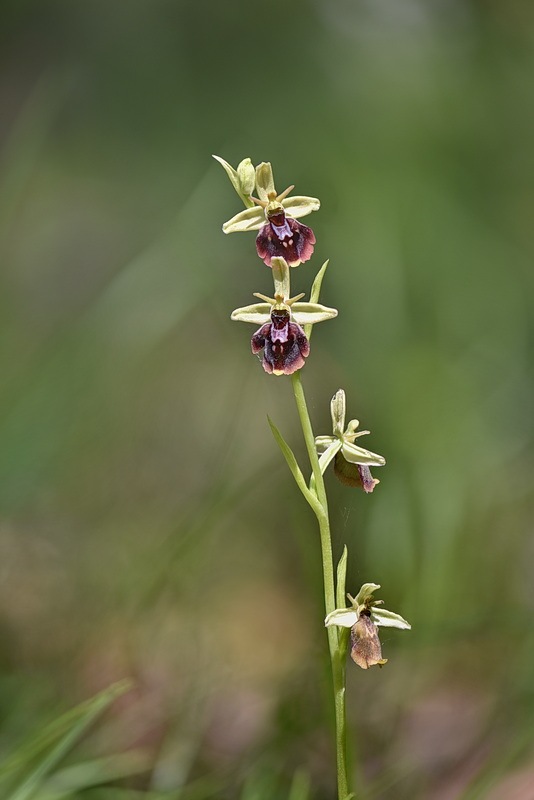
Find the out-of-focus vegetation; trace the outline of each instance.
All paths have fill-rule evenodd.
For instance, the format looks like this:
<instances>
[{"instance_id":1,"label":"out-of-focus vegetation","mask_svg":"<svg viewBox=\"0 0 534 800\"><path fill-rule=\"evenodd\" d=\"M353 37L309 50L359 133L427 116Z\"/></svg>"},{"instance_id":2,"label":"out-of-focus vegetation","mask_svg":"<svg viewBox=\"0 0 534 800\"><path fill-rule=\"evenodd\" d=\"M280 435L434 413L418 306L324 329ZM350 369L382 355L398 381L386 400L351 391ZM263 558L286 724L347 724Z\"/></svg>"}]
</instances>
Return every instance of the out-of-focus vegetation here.
<instances>
[{"instance_id":1,"label":"out-of-focus vegetation","mask_svg":"<svg viewBox=\"0 0 534 800\"><path fill-rule=\"evenodd\" d=\"M337 551L349 544L348 589L376 580L387 603L413 622L412 633L383 635L387 668L366 673L349 668L348 711L366 797L390 800L530 800L534 783L533 472L534 12L523 0L311 0L248 2L4 0L0 8L1 163L0 168L1 391L0 402L0 763L30 751L25 778L34 774L39 755L26 744L70 708L124 677L136 682L30 795L40 800L164 798L324 799L332 797L334 777L318 542L312 516L293 485L265 421L268 412L298 452L302 452L288 381L267 376L248 349L252 329L229 322L229 311L272 289L270 274L254 253L254 234L224 237L219 226L241 207L212 152L235 164L243 157L273 162L278 183L321 198L315 258L293 273L293 291L306 291L324 258L331 257L321 299L339 308L339 318L316 331L304 378L317 434L330 431L328 400L343 385L351 414L373 431L372 448L388 457L379 488L369 497L329 481Z\"/></svg>"}]
</instances>

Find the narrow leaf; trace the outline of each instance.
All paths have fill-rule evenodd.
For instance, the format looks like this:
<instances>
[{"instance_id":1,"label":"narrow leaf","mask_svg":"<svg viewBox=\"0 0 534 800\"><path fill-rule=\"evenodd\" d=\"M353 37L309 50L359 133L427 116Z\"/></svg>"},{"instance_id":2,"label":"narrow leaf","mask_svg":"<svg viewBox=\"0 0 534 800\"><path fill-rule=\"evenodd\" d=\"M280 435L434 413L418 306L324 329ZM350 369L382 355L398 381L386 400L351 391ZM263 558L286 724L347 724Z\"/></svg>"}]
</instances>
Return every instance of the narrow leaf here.
<instances>
[{"instance_id":1,"label":"narrow leaf","mask_svg":"<svg viewBox=\"0 0 534 800\"><path fill-rule=\"evenodd\" d=\"M316 514L324 513L322 507L314 493L309 489L293 452L272 420L268 417L269 424L274 437L278 444L299 489Z\"/></svg>"},{"instance_id":2,"label":"narrow leaf","mask_svg":"<svg viewBox=\"0 0 534 800\"><path fill-rule=\"evenodd\" d=\"M289 468L296 482L304 495L309 491L306 485L306 483L295 456L293 452L272 420L268 416L268 421L275 439L277 442L285 458Z\"/></svg>"}]
</instances>

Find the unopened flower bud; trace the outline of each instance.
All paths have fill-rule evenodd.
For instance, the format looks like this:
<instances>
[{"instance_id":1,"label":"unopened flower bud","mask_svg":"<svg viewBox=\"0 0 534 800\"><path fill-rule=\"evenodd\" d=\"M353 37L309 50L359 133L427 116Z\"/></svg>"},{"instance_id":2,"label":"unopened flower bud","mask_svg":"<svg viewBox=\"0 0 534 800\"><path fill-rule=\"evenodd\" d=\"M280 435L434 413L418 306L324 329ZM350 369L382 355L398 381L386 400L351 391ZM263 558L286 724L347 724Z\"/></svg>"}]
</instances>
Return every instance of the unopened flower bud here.
<instances>
[{"instance_id":1,"label":"unopened flower bud","mask_svg":"<svg viewBox=\"0 0 534 800\"><path fill-rule=\"evenodd\" d=\"M240 162L237 168L237 174L241 193L248 198L253 192L255 187L255 169L249 157Z\"/></svg>"}]
</instances>

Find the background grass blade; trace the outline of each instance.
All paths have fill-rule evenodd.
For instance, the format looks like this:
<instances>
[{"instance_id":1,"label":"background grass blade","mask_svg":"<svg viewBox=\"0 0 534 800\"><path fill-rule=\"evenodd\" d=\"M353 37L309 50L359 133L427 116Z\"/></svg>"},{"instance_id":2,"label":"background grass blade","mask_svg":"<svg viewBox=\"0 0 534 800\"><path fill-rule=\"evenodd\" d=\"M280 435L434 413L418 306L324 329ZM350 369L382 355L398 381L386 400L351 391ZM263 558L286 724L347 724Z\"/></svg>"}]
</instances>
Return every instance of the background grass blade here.
<instances>
[{"instance_id":1,"label":"background grass blade","mask_svg":"<svg viewBox=\"0 0 534 800\"><path fill-rule=\"evenodd\" d=\"M72 748L95 720L115 699L130 689L133 684L129 681L123 681L112 686L89 701L79 706L67 731L52 749L23 780L21 784L8 795L8 800L29 800L41 786L43 780L50 773Z\"/></svg>"}]
</instances>

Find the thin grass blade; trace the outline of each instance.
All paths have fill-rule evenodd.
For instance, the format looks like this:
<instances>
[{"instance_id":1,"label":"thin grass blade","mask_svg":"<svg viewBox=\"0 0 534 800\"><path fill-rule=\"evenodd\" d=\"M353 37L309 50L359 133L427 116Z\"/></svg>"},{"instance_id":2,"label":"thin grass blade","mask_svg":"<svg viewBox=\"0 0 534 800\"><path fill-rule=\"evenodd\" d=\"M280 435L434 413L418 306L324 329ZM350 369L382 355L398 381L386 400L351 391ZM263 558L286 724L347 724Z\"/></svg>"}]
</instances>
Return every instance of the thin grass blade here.
<instances>
[{"instance_id":1,"label":"thin grass blade","mask_svg":"<svg viewBox=\"0 0 534 800\"><path fill-rule=\"evenodd\" d=\"M14 791L9 794L7 800L29 800L41 786L43 781L72 748L101 713L116 699L130 689L132 685L131 681L121 681L77 708L78 716L74 715L73 723L52 749Z\"/></svg>"}]
</instances>

